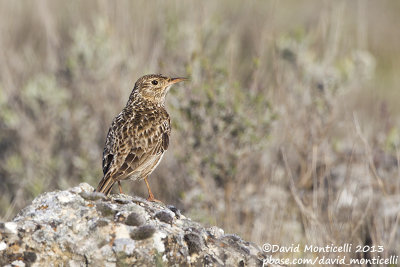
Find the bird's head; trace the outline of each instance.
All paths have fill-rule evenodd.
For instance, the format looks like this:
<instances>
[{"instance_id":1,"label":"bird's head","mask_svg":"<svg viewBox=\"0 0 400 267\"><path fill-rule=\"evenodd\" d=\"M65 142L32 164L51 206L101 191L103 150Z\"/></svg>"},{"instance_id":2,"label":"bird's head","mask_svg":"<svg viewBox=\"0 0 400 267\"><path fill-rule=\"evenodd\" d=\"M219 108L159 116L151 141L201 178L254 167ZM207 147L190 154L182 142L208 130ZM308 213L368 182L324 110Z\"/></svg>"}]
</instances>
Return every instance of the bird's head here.
<instances>
[{"instance_id":1,"label":"bird's head","mask_svg":"<svg viewBox=\"0 0 400 267\"><path fill-rule=\"evenodd\" d=\"M171 78L164 76L160 74L152 74L143 76L136 81L132 94L130 98L134 96L136 97L140 97L148 101L158 104L163 105L165 101L165 97L169 90L172 85L178 82L186 80L186 78Z\"/></svg>"}]
</instances>

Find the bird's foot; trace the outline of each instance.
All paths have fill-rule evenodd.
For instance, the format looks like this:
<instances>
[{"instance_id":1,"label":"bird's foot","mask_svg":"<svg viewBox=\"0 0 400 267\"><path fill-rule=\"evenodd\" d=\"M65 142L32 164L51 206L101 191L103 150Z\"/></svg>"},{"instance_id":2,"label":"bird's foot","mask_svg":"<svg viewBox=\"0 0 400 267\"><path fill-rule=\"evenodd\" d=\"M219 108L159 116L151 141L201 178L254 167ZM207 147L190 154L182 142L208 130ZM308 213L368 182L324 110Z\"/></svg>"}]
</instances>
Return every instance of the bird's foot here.
<instances>
[{"instance_id":1,"label":"bird's foot","mask_svg":"<svg viewBox=\"0 0 400 267\"><path fill-rule=\"evenodd\" d=\"M118 182L119 190L120 194L124 194L122 190L121 184L119 180Z\"/></svg>"},{"instance_id":2,"label":"bird's foot","mask_svg":"<svg viewBox=\"0 0 400 267\"><path fill-rule=\"evenodd\" d=\"M163 203L163 202L157 199L155 199L153 194L150 194L148 198L147 199L147 200L152 202Z\"/></svg>"},{"instance_id":3,"label":"bird's foot","mask_svg":"<svg viewBox=\"0 0 400 267\"><path fill-rule=\"evenodd\" d=\"M149 184L147 180L147 177L145 177L144 180L146 184L148 190L149 196L147 199L149 201L154 202L163 203L162 201L155 199L153 194L150 188Z\"/></svg>"}]
</instances>

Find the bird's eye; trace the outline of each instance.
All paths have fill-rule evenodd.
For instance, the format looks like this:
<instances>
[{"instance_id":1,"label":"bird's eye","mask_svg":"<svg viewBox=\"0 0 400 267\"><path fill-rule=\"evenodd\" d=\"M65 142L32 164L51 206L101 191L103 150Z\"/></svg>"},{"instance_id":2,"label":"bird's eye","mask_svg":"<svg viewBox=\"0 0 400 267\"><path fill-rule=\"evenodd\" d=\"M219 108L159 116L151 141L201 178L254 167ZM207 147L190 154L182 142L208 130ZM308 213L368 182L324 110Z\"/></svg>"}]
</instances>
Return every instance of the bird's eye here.
<instances>
[{"instance_id":1,"label":"bird's eye","mask_svg":"<svg viewBox=\"0 0 400 267\"><path fill-rule=\"evenodd\" d=\"M155 85L159 84L158 83L158 81L156 80L152 80L152 84Z\"/></svg>"}]
</instances>

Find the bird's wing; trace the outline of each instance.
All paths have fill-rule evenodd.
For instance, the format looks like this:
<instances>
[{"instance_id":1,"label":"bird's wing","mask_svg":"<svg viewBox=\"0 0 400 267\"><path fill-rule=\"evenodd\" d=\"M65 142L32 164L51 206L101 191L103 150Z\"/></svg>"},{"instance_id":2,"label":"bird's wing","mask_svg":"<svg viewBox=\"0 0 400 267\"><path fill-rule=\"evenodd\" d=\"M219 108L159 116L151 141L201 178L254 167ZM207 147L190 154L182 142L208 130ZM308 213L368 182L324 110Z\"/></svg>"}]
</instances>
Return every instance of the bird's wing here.
<instances>
[{"instance_id":1,"label":"bird's wing","mask_svg":"<svg viewBox=\"0 0 400 267\"><path fill-rule=\"evenodd\" d=\"M128 125L128 121L122 112L116 116L113 120L109 129L106 140L105 146L103 152L103 159L102 163L103 169L103 173L104 175L112 169L114 169L117 162L121 155L127 154L126 149L127 144L124 143L124 131L127 132L127 129L124 128L124 126Z\"/></svg>"},{"instance_id":2,"label":"bird's wing","mask_svg":"<svg viewBox=\"0 0 400 267\"><path fill-rule=\"evenodd\" d=\"M103 154L103 159L102 164L104 176L99 183L96 191L104 193L107 195L111 190L113 185L116 181L113 176L121 161L118 157L124 151L123 147L119 147L121 137L118 133L120 132L119 128L124 125L125 125L126 121L124 116L122 112L114 118L108 132L104 149Z\"/></svg>"},{"instance_id":3,"label":"bird's wing","mask_svg":"<svg viewBox=\"0 0 400 267\"><path fill-rule=\"evenodd\" d=\"M112 126L111 126L108 132L105 145L103 152L103 157L102 164L103 174L105 175L108 171L111 165L114 155L113 151L114 137L114 131Z\"/></svg>"},{"instance_id":4,"label":"bird's wing","mask_svg":"<svg viewBox=\"0 0 400 267\"><path fill-rule=\"evenodd\" d=\"M158 162L163 153L167 150L169 142L170 128L170 123L168 115L159 117L152 114L140 114L138 113L126 120L119 119L119 123L116 123L117 127L113 129L114 140L112 148L113 152L113 161L109 169L113 174L114 179L118 180L127 178L136 172L140 176L150 172Z\"/></svg>"}]
</instances>

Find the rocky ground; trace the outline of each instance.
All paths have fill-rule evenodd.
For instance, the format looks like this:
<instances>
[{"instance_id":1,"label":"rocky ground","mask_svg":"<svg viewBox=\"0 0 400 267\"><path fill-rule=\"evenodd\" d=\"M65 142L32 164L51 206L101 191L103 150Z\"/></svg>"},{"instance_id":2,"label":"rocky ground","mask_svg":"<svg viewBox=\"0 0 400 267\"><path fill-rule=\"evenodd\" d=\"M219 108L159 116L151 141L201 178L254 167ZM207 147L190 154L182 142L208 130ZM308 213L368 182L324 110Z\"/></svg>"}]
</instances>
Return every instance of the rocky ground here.
<instances>
[{"instance_id":1,"label":"rocky ground","mask_svg":"<svg viewBox=\"0 0 400 267\"><path fill-rule=\"evenodd\" d=\"M206 228L184 216L176 208L159 203L149 202L142 198L123 195L113 195L107 198L103 194L95 193L90 185L84 183L68 190L45 193L39 196L27 207L20 211L18 215L10 222L0 223L0 266L123 266L127 265L148 266L190 265L199 266L254 266L261 265L266 256L257 245L245 241L233 234L225 234L223 230L216 227Z\"/></svg>"}]
</instances>

